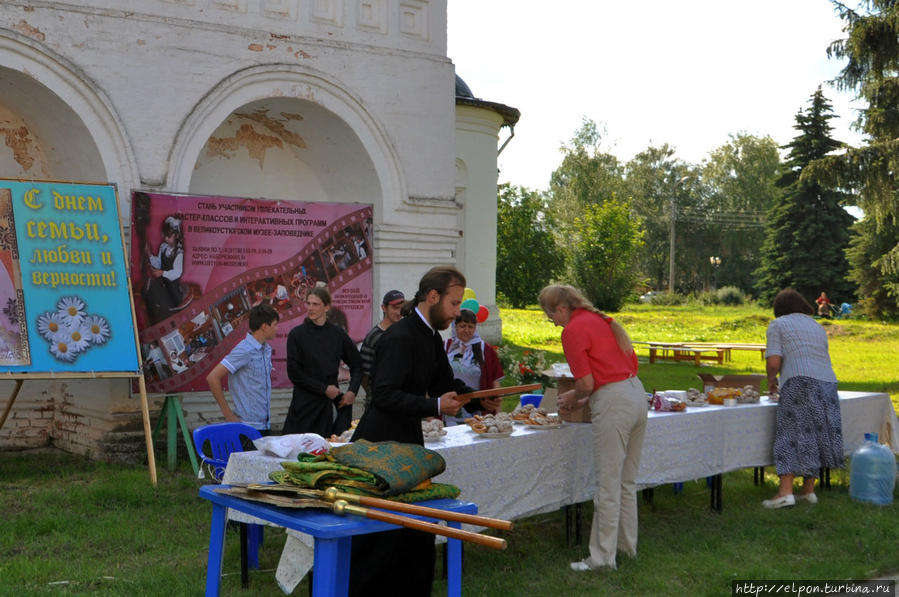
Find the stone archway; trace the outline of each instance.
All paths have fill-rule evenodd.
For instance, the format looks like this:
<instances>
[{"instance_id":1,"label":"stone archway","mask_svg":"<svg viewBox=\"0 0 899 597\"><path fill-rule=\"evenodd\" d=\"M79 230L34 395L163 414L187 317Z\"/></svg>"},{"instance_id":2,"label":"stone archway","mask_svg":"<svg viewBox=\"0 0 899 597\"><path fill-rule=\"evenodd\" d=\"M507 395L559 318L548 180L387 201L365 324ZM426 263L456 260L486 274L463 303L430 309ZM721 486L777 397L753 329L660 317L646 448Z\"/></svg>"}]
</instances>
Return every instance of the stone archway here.
<instances>
[{"instance_id":1,"label":"stone archway","mask_svg":"<svg viewBox=\"0 0 899 597\"><path fill-rule=\"evenodd\" d=\"M289 65L272 65L247 69L234 74L212 90L184 122L172 153L169 188L193 193L294 199L308 201L359 202L375 204L375 221L381 218L386 204L401 201L404 196L404 184L400 173L399 160L384 131L358 98L320 74Z\"/></svg>"},{"instance_id":2,"label":"stone archway","mask_svg":"<svg viewBox=\"0 0 899 597\"><path fill-rule=\"evenodd\" d=\"M212 194L295 199L304 201L373 203L380 202L381 188L372 160L348 125L333 113L310 101L296 98L268 98L247 104L232 112L210 137L197 159L189 189L193 194Z\"/></svg>"},{"instance_id":3,"label":"stone archway","mask_svg":"<svg viewBox=\"0 0 899 597\"><path fill-rule=\"evenodd\" d=\"M84 181L109 181L117 183L120 190L132 188L139 179L136 163L121 122L105 94L79 69L34 40L8 30L1 30L0 35L0 126L3 138L0 144L0 162L4 175L48 179Z\"/></svg>"}]
</instances>

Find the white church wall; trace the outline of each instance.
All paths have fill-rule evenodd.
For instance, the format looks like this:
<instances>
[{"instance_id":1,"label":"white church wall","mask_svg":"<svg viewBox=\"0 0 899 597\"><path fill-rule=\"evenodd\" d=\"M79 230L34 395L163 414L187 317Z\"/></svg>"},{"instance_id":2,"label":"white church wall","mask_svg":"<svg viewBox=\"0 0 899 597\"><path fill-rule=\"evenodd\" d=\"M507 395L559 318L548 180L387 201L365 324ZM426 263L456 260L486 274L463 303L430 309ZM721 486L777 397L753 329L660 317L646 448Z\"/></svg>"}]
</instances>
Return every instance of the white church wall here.
<instances>
[{"instance_id":1,"label":"white church wall","mask_svg":"<svg viewBox=\"0 0 899 597\"><path fill-rule=\"evenodd\" d=\"M478 326L480 335L489 342L496 343L501 339L501 325L496 300L495 272L496 264L496 203L497 155L496 148L499 130L504 120L493 110L460 104L456 108L456 144L457 166L457 193L461 192L462 209L459 215L459 230L461 235L459 264L466 277L468 284L477 294L477 300L491 312L489 318Z\"/></svg>"},{"instance_id":2,"label":"white church wall","mask_svg":"<svg viewBox=\"0 0 899 597\"><path fill-rule=\"evenodd\" d=\"M197 4L174 7L165 2L142 2L134 13L97 7L80 7L50 3L41 6L5 5L0 9L0 27L23 32L77 65L86 77L107 93L125 125L140 168L141 185L164 188L168 180L170 152L184 122L209 91L243 69L264 66L295 65L314 73L357 98L368 119L379 122L387 131L408 179L408 193L414 197L451 199L452 193L452 169L435 168L433 164L450 163L452 150L446 142L453 132L452 93L452 63L434 51L441 47L429 41L423 46L429 53L403 51L409 42L399 30L388 28L379 36L380 46L363 45L375 32L365 28L344 32L346 39L362 40L350 44L333 42L326 28L316 28L320 37L302 37L303 28L281 34L222 24L223 14L242 25L248 17L239 12L207 11ZM165 14L175 10L179 17L163 19L148 11L159 8ZM340 3L348 15L365 2ZM438 12L443 3L428 4L428 13ZM393 206L404 198L390 197ZM442 31L445 38L445 10Z\"/></svg>"},{"instance_id":3,"label":"white church wall","mask_svg":"<svg viewBox=\"0 0 899 597\"><path fill-rule=\"evenodd\" d=\"M123 224L130 219L129 191L135 189L374 204L375 298L395 287L412 296L422 273L434 264L458 264L478 288L479 298L493 310L495 290L484 257L488 234L458 234L495 209L482 197L495 196L495 133L488 133L493 120L457 137L452 64L446 56L446 1L406 0L83 0L79 3L11 1L0 3L0 128L29 130L28 160L11 149L0 148L3 175L114 182L118 187ZM27 380L0 435L0 447L31 447L52 441L66 449L113 459L141 458L143 433L137 401L125 380ZM304 137L305 148L287 142L266 148L261 159L251 143L236 143L228 156L208 152L210 140L237 138L242 114L259 109L269 109L268 117L295 113L321 126L290 129ZM189 426L222 419L208 393L185 394L183 404ZM457 200L455 174L457 143L474 168L463 201ZM279 390L273 396L273 421L278 429L290 399L290 390ZM163 397L152 396L150 409L155 424ZM10 395L14 382L2 381L0 396ZM480 140L491 145L489 151L470 149ZM258 122L253 130L267 135L273 130Z\"/></svg>"}]
</instances>

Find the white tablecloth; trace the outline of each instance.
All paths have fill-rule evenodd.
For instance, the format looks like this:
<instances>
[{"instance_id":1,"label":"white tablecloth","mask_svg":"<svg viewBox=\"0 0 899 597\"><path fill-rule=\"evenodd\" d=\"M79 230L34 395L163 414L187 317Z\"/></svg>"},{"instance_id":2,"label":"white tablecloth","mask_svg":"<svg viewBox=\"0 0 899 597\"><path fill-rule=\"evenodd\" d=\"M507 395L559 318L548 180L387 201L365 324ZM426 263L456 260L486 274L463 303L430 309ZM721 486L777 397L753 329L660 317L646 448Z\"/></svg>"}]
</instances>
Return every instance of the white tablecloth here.
<instances>
[{"instance_id":1,"label":"white tablecloth","mask_svg":"<svg viewBox=\"0 0 899 597\"><path fill-rule=\"evenodd\" d=\"M446 461L446 471L433 480L456 485L461 489L460 499L477 503L481 515L509 519L516 519L593 499L596 482L592 455L591 424L568 423L557 429L532 429L517 426L510 437L495 439L481 439L465 425L448 428L443 441L425 444L440 453ZM645 436L637 482L642 487L685 481L749 467L772 465L776 405L763 398L761 402L733 407L713 406L690 408L684 412L650 412ZM899 422L888 395L883 393L839 392L845 453L849 455L862 443L865 433L876 431L895 453L899 453ZM253 452L232 453L222 483L231 484L267 481L269 472L281 469L281 459Z\"/></svg>"},{"instance_id":2,"label":"white tablecloth","mask_svg":"<svg viewBox=\"0 0 899 597\"><path fill-rule=\"evenodd\" d=\"M447 463L446 471L434 480L455 485L462 490L461 499L478 503L481 514L513 520L591 499L596 488L591 446L591 424L567 423L560 429L535 430L517 426L510 437L484 440L468 430L467 426L450 427L443 441L426 445L442 454ZM690 480L749 467L773 465L772 449L776 406L763 397L760 403L733 407L713 406L690 408L685 412L650 412L637 481L643 487ZM887 393L840 392L845 455L849 455L860 445L866 432L878 432L895 453L899 453L899 423ZM227 484L268 481L268 473L280 469L281 459L254 452L232 453L223 481Z\"/></svg>"}]
</instances>

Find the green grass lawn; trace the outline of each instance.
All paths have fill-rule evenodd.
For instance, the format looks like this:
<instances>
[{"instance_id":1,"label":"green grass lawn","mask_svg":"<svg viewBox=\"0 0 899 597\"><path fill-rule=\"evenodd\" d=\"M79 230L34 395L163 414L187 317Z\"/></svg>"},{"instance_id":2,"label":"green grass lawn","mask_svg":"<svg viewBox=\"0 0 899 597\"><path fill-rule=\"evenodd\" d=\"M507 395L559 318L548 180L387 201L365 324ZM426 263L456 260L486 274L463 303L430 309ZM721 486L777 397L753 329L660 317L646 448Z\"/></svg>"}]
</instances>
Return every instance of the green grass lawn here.
<instances>
[{"instance_id":1,"label":"green grass lawn","mask_svg":"<svg viewBox=\"0 0 899 597\"><path fill-rule=\"evenodd\" d=\"M562 511L519 520L514 531L500 534L510 542L503 553L476 546L466 546L463 587L467 596L692 595L729 595L732 579L859 579L899 573L899 504L880 507L850 501L846 471L833 471L833 489L819 491L820 504L770 512L759 504L774 493L777 479L770 468L763 487L754 485L751 470L724 475L723 513L711 513L705 480L684 483L684 492L675 496L670 485L655 488L653 504L640 503L640 551L637 560L622 559L616 574L574 573L567 563L586 556L586 545L567 546ZM0 596L128 595L166 597L203 594L211 507L197 496L198 483L185 463L173 474L160 465L158 488L149 485L146 466L109 465L51 450L0 453ZM637 340L763 342L768 313L752 308L656 308L640 306L615 314ZM894 363L899 347L899 327L863 321L830 322L831 352L842 390L889 391L895 404L899 390L899 373ZM269 529L260 556L262 570L252 573L249 592L240 588L237 532L227 533L222 596L282 596L273 576L284 541L284 531ZM552 360L562 361L559 333L537 310L503 310L504 335L509 345L549 350ZM640 376L647 388L672 389L698 386L697 368L690 363L641 364ZM734 352L734 361L723 367L701 367L702 372L764 372L758 353ZM584 505L583 534L589 533L590 503ZM305 582L292 594L308 595ZM445 584L439 583L433 594L445 594Z\"/></svg>"},{"instance_id":2,"label":"green grass lawn","mask_svg":"<svg viewBox=\"0 0 899 597\"><path fill-rule=\"evenodd\" d=\"M772 312L755 307L710 307L700 308L688 306L658 307L647 305L628 305L626 310L610 314L623 324L635 341L679 342L741 342L764 343L767 324L773 317ZM896 356L899 352L899 324L851 320L820 320L828 332L831 358L841 390L889 392L895 408L899 409L899 368ZM758 351L732 351L733 360L721 366L705 364L699 369L686 362L659 361L649 365L647 346L636 345L641 362L639 376L647 390L700 388L697 373L765 374L765 366ZM561 330L548 321L538 308L520 310L501 309L504 342L515 348L544 349L547 353L547 362L564 362L560 339Z\"/></svg>"}]
</instances>

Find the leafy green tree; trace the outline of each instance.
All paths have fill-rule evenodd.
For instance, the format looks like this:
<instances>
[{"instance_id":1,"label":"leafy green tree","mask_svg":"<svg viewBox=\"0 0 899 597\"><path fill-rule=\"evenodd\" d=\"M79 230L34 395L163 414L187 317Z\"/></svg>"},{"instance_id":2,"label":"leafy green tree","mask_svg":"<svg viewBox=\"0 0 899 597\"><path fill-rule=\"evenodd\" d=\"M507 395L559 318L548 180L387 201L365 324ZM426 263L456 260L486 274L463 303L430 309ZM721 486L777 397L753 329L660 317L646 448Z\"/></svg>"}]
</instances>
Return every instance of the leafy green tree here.
<instances>
[{"instance_id":1,"label":"leafy green tree","mask_svg":"<svg viewBox=\"0 0 899 597\"><path fill-rule=\"evenodd\" d=\"M595 123L586 118L568 144L562 146L561 150L564 155L561 165L552 173L550 181L551 208L558 221L570 221L581 213L583 207L602 203L616 194L620 195L624 187L623 168L616 156L602 151L601 145L602 137Z\"/></svg>"},{"instance_id":2,"label":"leafy green tree","mask_svg":"<svg viewBox=\"0 0 899 597\"><path fill-rule=\"evenodd\" d=\"M552 218L547 212L545 199L541 193L504 184L499 187L497 209L497 269L496 276L497 290L500 298L515 308L522 308L535 302L539 291L562 271L564 261L561 253L556 246L551 228Z\"/></svg>"},{"instance_id":3,"label":"leafy green tree","mask_svg":"<svg viewBox=\"0 0 899 597\"><path fill-rule=\"evenodd\" d=\"M644 243L637 255L638 267L653 287L659 289L667 287L669 272L671 213L671 202L675 204L675 267L676 289L694 289L698 276L702 278L703 262L707 265L708 255L705 248L708 244L705 233L706 224L702 221L693 219L682 220L677 214L686 211L695 211L700 207L699 176L690 166L675 158L675 150L666 143L659 147L651 146L636 155L626 166L626 190L632 210L642 223L644 234ZM697 248L701 248L702 257L697 258Z\"/></svg>"},{"instance_id":4,"label":"leafy green tree","mask_svg":"<svg viewBox=\"0 0 899 597\"><path fill-rule=\"evenodd\" d=\"M879 225L874 218L866 217L855 223L847 254L851 267L849 277L857 286L857 293L860 298L859 305L866 314L892 320L899 320L899 308L889 285L884 283L884 276L880 274L885 269L880 262L888 257L899 235L899 227L891 220L886 220ZM861 264L869 264L869 267L861 267Z\"/></svg>"},{"instance_id":5,"label":"leafy green tree","mask_svg":"<svg viewBox=\"0 0 899 597\"><path fill-rule=\"evenodd\" d=\"M784 287L791 286L811 301L825 290L831 301L852 301L853 286L847 278L848 268L845 252L849 244L849 230L854 219L841 206L845 194L801 177L802 171L815 160L823 158L841 147L841 143L830 136L832 129L829 122L834 116L830 105L820 88L811 96L809 110L797 113L795 129L800 132L787 147L789 151L784 172L777 182L784 192L776 197L768 213L765 241L761 253L761 265L756 271L756 289L763 300L769 302Z\"/></svg>"},{"instance_id":6,"label":"leafy green tree","mask_svg":"<svg viewBox=\"0 0 899 597\"><path fill-rule=\"evenodd\" d=\"M562 164L551 174L549 212L556 223L555 230L556 243L563 255L565 265L563 277L568 280L576 280L575 266L580 249L575 228L576 219L583 217L592 207L599 206L616 196L616 192L623 188L623 168L616 156L602 151L602 136L595 122L586 118L569 142L561 147L563 155Z\"/></svg>"},{"instance_id":7,"label":"leafy green tree","mask_svg":"<svg viewBox=\"0 0 899 597\"><path fill-rule=\"evenodd\" d=\"M642 233L639 221L632 213L628 204L613 197L599 205L585 206L583 213L572 221L571 230L575 249L571 256L571 270L575 283L598 308L606 310L618 310L633 290L639 276L632 264L642 243Z\"/></svg>"},{"instance_id":8,"label":"leafy green tree","mask_svg":"<svg viewBox=\"0 0 899 597\"><path fill-rule=\"evenodd\" d=\"M854 229L862 238L851 242L852 248L848 254L852 279L859 284L859 303L868 315L883 317L896 317L899 313L899 191L895 176L899 168L899 33L899 4L894 0L865 0L853 9L840 2L832 2L845 23L846 38L835 42L828 49L828 54L848 61L835 82L839 88L853 90L868 104L860 113L856 125L867 137L865 145L859 148L847 148L843 154L822 158L806 169L802 176L858 191L858 203L866 216Z\"/></svg>"},{"instance_id":9,"label":"leafy green tree","mask_svg":"<svg viewBox=\"0 0 899 597\"><path fill-rule=\"evenodd\" d=\"M678 180L673 173L675 166L674 149L665 144L660 147L651 146L636 155L626 166L626 186L632 211L642 220L645 241L637 255L638 266L653 287L659 289L665 287L669 264L669 236L671 215L670 202L675 189L670 180Z\"/></svg>"},{"instance_id":10,"label":"leafy green tree","mask_svg":"<svg viewBox=\"0 0 899 597\"><path fill-rule=\"evenodd\" d=\"M707 249L709 256L719 256L722 261L718 274L719 286L732 285L750 294L753 289L753 272L759 265L758 249L763 239L764 215L771 206L778 191L775 182L779 174L778 145L769 137L759 137L741 133L730 137L729 142L712 151L702 169L703 182L707 195L701 212L684 213L684 220L702 218L717 230L716 239Z\"/></svg>"},{"instance_id":11,"label":"leafy green tree","mask_svg":"<svg viewBox=\"0 0 899 597\"><path fill-rule=\"evenodd\" d=\"M565 277L584 291L586 296L600 308L612 310L617 309L632 292L640 277L636 262L642 236L639 220L630 210L629 204L618 199L625 186L624 169L616 157L602 150L600 133L594 121L585 119L569 143L561 148L564 154L561 166L552 173L550 184L551 196L550 210L555 219L556 238L565 258Z\"/></svg>"}]
</instances>

